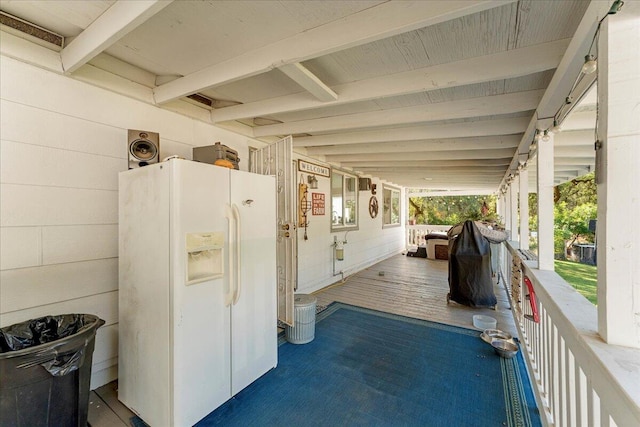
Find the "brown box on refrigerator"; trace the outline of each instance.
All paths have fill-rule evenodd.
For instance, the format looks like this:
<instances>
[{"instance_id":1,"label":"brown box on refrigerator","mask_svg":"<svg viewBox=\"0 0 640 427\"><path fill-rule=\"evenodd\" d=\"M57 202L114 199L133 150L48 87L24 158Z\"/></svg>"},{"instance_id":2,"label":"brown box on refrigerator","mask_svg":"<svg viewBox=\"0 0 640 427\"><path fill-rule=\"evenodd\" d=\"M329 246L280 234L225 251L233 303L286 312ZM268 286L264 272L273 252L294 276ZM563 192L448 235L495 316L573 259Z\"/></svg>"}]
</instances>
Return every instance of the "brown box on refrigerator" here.
<instances>
[{"instance_id":1,"label":"brown box on refrigerator","mask_svg":"<svg viewBox=\"0 0 640 427\"><path fill-rule=\"evenodd\" d=\"M192 152L194 161L212 164L216 164L216 161L221 160L227 160L233 164L234 169L239 169L238 164L240 160L237 151L230 148L217 141L214 145L197 147L194 147Z\"/></svg>"}]
</instances>

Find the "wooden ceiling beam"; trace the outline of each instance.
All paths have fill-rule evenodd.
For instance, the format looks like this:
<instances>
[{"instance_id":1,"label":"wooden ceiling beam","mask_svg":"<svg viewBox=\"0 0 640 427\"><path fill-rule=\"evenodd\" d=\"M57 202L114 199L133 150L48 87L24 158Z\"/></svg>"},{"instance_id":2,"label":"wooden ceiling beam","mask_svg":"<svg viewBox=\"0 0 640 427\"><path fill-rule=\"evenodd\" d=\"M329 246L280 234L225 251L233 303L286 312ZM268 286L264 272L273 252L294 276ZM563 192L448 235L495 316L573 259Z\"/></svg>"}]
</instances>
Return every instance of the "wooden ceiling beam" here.
<instances>
[{"instance_id":1,"label":"wooden ceiling beam","mask_svg":"<svg viewBox=\"0 0 640 427\"><path fill-rule=\"evenodd\" d=\"M421 197L456 196L479 195L490 195L495 191L492 189L485 189L485 190L473 188L469 190L464 189L462 190L438 191L428 191L408 193L407 196L410 197Z\"/></svg>"},{"instance_id":2,"label":"wooden ceiling beam","mask_svg":"<svg viewBox=\"0 0 640 427\"><path fill-rule=\"evenodd\" d=\"M435 175L442 176L468 176L472 175L477 176L490 176L501 175L504 171L504 167L498 167L494 169L459 168L440 169L432 168L413 168L409 169L397 168L377 171L377 173L397 173L410 175L413 174L419 174L427 176ZM357 168L358 171L365 171L365 168Z\"/></svg>"},{"instance_id":3,"label":"wooden ceiling beam","mask_svg":"<svg viewBox=\"0 0 640 427\"><path fill-rule=\"evenodd\" d=\"M465 173L467 174L449 174L434 172L430 172L427 170L420 172L380 172L377 176L383 177L392 175L397 176L401 176L409 178L418 178L428 180L451 180L452 182L471 181L474 179L485 180L497 180L499 181L502 175L503 171L497 171L491 174Z\"/></svg>"},{"instance_id":4,"label":"wooden ceiling beam","mask_svg":"<svg viewBox=\"0 0 640 427\"><path fill-rule=\"evenodd\" d=\"M597 115L595 109L590 111L586 111L572 112L565 120L562 124L562 131L586 130L590 130L593 132L596 123Z\"/></svg>"},{"instance_id":5,"label":"wooden ceiling beam","mask_svg":"<svg viewBox=\"0 0 640 427\"><path fill-rule=\"evenodd\" d=\"M556 147L563 146L589 146L593 147L595 142L594 129L589 130L569 131L564 131L554 134L554 143Z\"/></svg>"},{"instance_id":6,"label":"wooden ceiling beam","mask_svg":"<svg viewBox=\"0 0 640 427\"><path fill-rule=\"evenodd\" d=\"M118 41L124 36L170 4L173 0L140 0L132 1L120 0L115 3L94 21L66 47L60 52L64 72L68 74L73 72Z\"/></svg>"},{"instance_id":7,"label":"wooden ceiling beam","mask_svg":"<svg viewBox=\"0 0 640 427\"><path fill-rule=\"evenodd\" d=\"M405 152L410 153L423 152L483 149L513 148L517 146L520 140L520 135L491 136L472 138L455 138L415 141L401 141L380 143L364 144L357 144L330 146L314 147L307 149L307 154L312 156L327 155L360 154Z\"/></svg>"},{"instance_id":8,"label":"wooden ceiling beam","mask_svg":"<svg viewBox=\"0 0 640 427\"><path fill-rule=\"evenodd\" d=\"M390 181L395 182L407 181L423 183L424 186L429 186L438 185L438 187L451 188L451 185L460 184L472 187L484 184L492 184L497 185L500 181L501 176L485 177L474 176L462 177L464 176L456 177L447 176L439 177L434 177L415 175L416 176L401 174L380 174L379 178ZM410 185L410 187L416 187L416 185Z\"/></svg>"},{"instance_id":9,"label":"wooden ceiling beam","mask_svg":"<svg viewBox=\"0 0 640 427\"><path fill-rule=\"evenodd\" d=\"M479 183L496 182L500 182L500 174L486 175L439 175L424 173L403 173L398 172L394 173L383 173L379 175L380 178L389 180L398 181L402 179L422 180L427 185L435 183L450 185L448 184L458 184L467 183L475 181Z\"/></svg>"},{"instance_id":10,"label":"wooden ceiling beam","mask_svg":"<svg viewBox=\"0 0 640 427\"><path fill-rule=\"evenodd\" d=\"M554 172L560 173L567 172L574 172L578 174L577 176L581 176L593 171L591 168L575 167L572 168L568 166L563 166L565 167L554 167Z\"/></svg>"},{"instance_id":11,"label":"wooden ceiling beam","mask_svg":"<svg viewBox=\"0 0 640 427\"><path fill-rule=\"evenodd\" d=\"M591 158L595 159L595 148L593 143L588 145L566 146L554 146L554 155L560 157L568 157L573 156L587 158Z\"/></svg>"},{"instance_id":12,"label":"wooden ceiling beam","mask_svg":"<svg viewBox=\"0 0 640 427\"><path fill-rule=\"evenodd\" d=\"M559 63L570 39L563 39L555 41L513 50L397 73L334 86L332 90L339 94L339 98L325 100L334 102L323 102L310 98L306 93L298 93L219 109L212 111L212 120L216 122L271 115L287 112L306 110L320 107L333 106L382 98L409 94L518 77L555 68Z\"/></svg>"},{"instance_id":13,"label":"wooden ceiling beam","mask_svg":"<svg viewBox=\"0 0 640 427\"><path fill-rule=\"evenodd\" d=\"M357 170L362 172L366 172L371 174L387 172L403 172L422 171L441 172L445 173L450 172L467 172L472 170L481 173L488 172L492 173L498 170L504 172L504 166L475 166L471 167L467 166L458 166L444 167L430 166L426 167L422 166L412 166L410 167L393 164L387 167L358 167Z\"/></svg>"},{"instance_id":14,"label":"wooden ceiling beam","mask_svg":"<svg viewBox=\"0 0 640 427\"><path fill-rule=\"evenodd\" d=\"M385 110L313 119L255 127L254 132L255 137L321 132L341 131L374 127L411 124L442 120L476 117L513 113L535 109L545 90L532 90L521 92L465 99L456 101L444 102Z\"/></svg>"},{"instance_id":15,"label":"wooden ceiling beam","mask_svg":"<svg viewBox=\"0 0 640 427\"><path fill-rule=\"evenodd\" d=\"M155 103L164 103L212 87L260 74L283 65L303 61L397 35L511 3L514 0L502 1L406 1L385 2L359 12L297 34L261 48L250 51L218 64L214 64L201 70L154 88Z\"/></svg>"},{"instance_id":16,"label":"wooden ceiling beam","mask_svg":"<svg viewBox=\"0 0 640 427\"><path fill-rule=\"evenodd\" d=\"M473 159L453 160L397 160L392 162L388 161L346 161L340 163L344 166L360 169L369 167L374 168L397 167L475 167L508 166L511 157L475 160Z\"/></svg>"},{"instance_id":17,"label":"wooden ceiling beam","mask_svg":"<svg viewBox=\"0 0 640 427\"><path fill-rule=\"evenodd\" d=\"M323 135L304 137L294 137L293 142L294 147L317 147L330 145L376 143L402 141L427 140L445 138L456 138L519 134L525 131L530 119L529 117L516 117L516 118L485 120L447 124L432 124L386 129L369 130L356 132L334 133Z\"/></svg>"},{"instance_id":18,"label":"wooden ceiling beam","mask_svg":"<svg viewBox=\"0 0 640 427\"><path fill-rule=\"evenodd\" d=\"M416 186L417 185L405 186L409 188L420 189L424 192L414 194L426 195L427 197L440 196L453 196L476 195L488 195L495 194L495 190L494 185L476 186L468 186L466 187L458 185L438 188L429 184L425 181L424 185ZM409 197L414 197L413 192Z\"/></svg>"},{"instance_id":19,"label":"wooden ceiling beam","mask_svg":"<svg viewBox=\"0 0 640 427\"><path fill-rule=\"evenodd\" d=\"M557 165L593 165L595 162L595 155L591 156L576 156L556 155L554 158L554 163L557 167Z\"/></svg>"},{"instance_id":20,"label":"wooden ceiling beam","mask_svg":"<svg viewBox=\"0 0 640 427\"><path fill-rule=\"evenodd\" d=\"M472 159L489 159L500 158L509 156L513 153L513 149L505 149L469 150L411 153L413 152L403 153L385 153L363 154L344 155L326 156L326 161L330 163L335 162L341 163L346 162L392 161L427 160L449 160Z\"/></svg>"},{"instance_id":21,"label":"wooden ceiling beam","mask_svg":"<svg viewBox=\"0 0 640 427\"><path fill-rule=\"evenodd\" d=\"M318 100L322 102L323 104L330 101L334 101L338 99L338 95L309 70L300 63L284 64L278 69L281 71ZM262 114L257 114L255 115L246 117L251 117L262 116Z\"/></svg>"}]
</instances>

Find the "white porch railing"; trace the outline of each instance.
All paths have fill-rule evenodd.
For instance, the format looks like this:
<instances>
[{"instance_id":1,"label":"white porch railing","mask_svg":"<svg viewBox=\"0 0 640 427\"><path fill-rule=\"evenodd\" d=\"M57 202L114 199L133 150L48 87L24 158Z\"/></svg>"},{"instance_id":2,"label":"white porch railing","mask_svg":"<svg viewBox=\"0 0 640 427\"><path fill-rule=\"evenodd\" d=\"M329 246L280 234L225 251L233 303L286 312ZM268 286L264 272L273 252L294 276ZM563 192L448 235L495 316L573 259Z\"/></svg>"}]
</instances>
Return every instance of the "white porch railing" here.
<instances>
[{"instance_id":1,"label":"white porch railing","mask_svg":"<svg viewBox=\"0 0 640 427\"><path fill-rule=\"evenodd\" d=\"M544 425L563 426L640 426L640 350L605 344L597 332L597 309L554 272L537 270L537 261L528 261L526 255L519 251L516 242L507 242L502 268L511 302L515 321L519 331L523 350L536 394L536 398ZM533 286L539 318L539 324L532 320L533 314L526 286L522 283L525 276L529 278Z\"/></svg>"},{"instance_id":2,"label":"white porch railing","mask_svg":"<svg viewBox=\"0 0 640 427\"><path fill-rule=\"evenodd\" d=\"M417 246L425 243L425 236L433 232L447 232L451 227L451 225L407 225L407 238L406 247Z\"/></svg>"}]
</instances>

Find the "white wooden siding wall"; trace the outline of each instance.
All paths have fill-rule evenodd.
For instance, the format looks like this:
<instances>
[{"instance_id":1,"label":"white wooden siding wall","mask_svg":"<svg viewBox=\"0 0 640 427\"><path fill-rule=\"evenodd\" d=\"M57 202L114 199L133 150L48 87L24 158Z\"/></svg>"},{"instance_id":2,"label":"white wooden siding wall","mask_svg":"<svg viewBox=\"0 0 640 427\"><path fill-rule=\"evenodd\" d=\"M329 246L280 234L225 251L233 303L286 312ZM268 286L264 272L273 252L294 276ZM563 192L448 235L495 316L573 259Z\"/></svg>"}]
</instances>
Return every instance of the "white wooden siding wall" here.
<instances>
[{"instance_id":1,"label":"white wooden siding wall","mask_svg":"<svg viewBox=\"0 0 640 427\"><path fill-rule=\"evenodd\" d=\"M308 240L303 239L305 229L298 229L298 293L309 293L341 280L341 275L333 276L333 242L334 234L340 242L345 239L345 231L330 233L331 207L330 182L328 178L318 177L318 189L308 191L325 193L325 216L315 216L310 213L308 217L310 224L307 230ZM345 277L398 253L405 249L405 226L382 228L382 208L375 219L369 216L369 200L372 195L370 190L359 192L359 230L346 233L346 239L348 243L344 245L344 261L336 261L336 273L344 271ZM381 182L373 178L372 183L377 184L377 195L379 206L382 206ZM401 194L401 224L405 224L405 217L404 194Z\"/></svg>"},{"instance_id":2,"label":"white wooden siding wall","mask_svg":"<svg viewBox=\"0 0 640 427\"><path fill-rule=\"evenodd\" d=\"M176 154L190 159L192 146L209 145L219 141L238 151L241 157L240 168L246 171L248 164L247 145L261 146L259 142L198 121L2 56L0 62L0 327L43 315L69 313L94 313L107 322L97 333L92 380L92 389L116 377L118 323L117 200L117 173L127 169L127 128L160 132L161 158ZM360 192L360 229L348 234L344 261L336 263L336 270L351 274L404 249L404 226L382 229L381 214L372 220L368 213L369 191ZM299 230L299 292L312 292L338 280L332 273L329 179L318 177L319 189L313 191L326 193L326 216L310 216L309 241L302 240L303 230ZM378 200L380 205L382 183L374 179L378 186ZM406 221L403 205L400 224ZM335 235L344 238L344 232Z\"/></svg>"},{"instance_id":3,"label":"white wooden siding wall","mask_svg":"<svg viewBox=\"0 0 640 427\"><path fill-rule=\"evenodd\" d=\"M240 152L242 170L248 165L246 138L206 124L1 56L0 121L0 327L48 314L77 313L94 313L107 322L97 333L93 370L92 389L116 377L118 321L118 224L118 172L127 170L127 129L132 128L160 132L161 158L174 154L190 158L193 145L210 145L219 140Z\"/></svg>"}]
</instances>

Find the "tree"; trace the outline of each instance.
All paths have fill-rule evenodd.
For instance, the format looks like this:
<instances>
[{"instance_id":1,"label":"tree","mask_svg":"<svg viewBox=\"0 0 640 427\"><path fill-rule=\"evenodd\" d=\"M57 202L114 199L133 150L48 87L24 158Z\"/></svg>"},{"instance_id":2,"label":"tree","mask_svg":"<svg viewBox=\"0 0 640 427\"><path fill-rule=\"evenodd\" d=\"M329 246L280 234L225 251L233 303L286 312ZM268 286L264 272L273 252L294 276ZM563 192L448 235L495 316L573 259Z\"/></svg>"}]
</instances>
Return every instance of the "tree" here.
<instances>
[{"instance_id":1,"label":"tree","mask_svg":"<svg viewBox=\"0 0 640 427\"><path fill-rule=\"evenodd\" d=\"M496 200L495 196L436 196L432 197L409 197L409 217L415 219L417 224L443 225L453 225L466 220L492 219L496 219ZM482 213L483 202L485 204L488 212L485 216Z\"/></svg>"},{"instance_id":2,"label":"tree","mask_svg":"<svg viewBox=\"0 0 640 427\"><path fill-rule=\"evenodd\" d=\"M589 220L596 219L597 211L597 189L593 172L554 187L554 238L556 255L562 258L566 257L567 248L579 241L588 241L593 242L594 236L588 229ZM496 196L448 196L446 197L409 197L409 215L416 220L416 224L452 225L468 219L476 220L483 218L481 211L482 204L485 200L489 209L489 214L486 218L492 220L498 219L496 213ZM529 208L529 229L537 232L537 194L533 193L528 196ZM530 247L533 251L538 246L535 240L530 243Z\"/></svg>"},{"instance_id":3,"label":"tree","mask_svg":"<svg viewBox=\"0 0 640 427\"><path fill-rule=\"evenodd\" d=\"M596 218L597 212L597 205L590 203L586 203L579 205L570 210L567 202L563 201L555 205L554 210L554 231L555 253L565 258L570 247L581 237L593 241L594 235L589 229L588 224L590 219Z\"/></svg>"},{"instance_id":4,"label":"tree","mask_svg":"<svg viewBox=\"0 0 640 427\"><path fill-rule=\"evenodd\" d=\"M554 187L554 202L557 203L562 201L566 202L569 210L572 210L578 206L588 203L597 204L597 188L593 172L590 173Z\"/></svg>"},{"instance_id":5,"label":"tree","mask_svg":"<svg viewBox=\"0 0 640 427\"><path fill-rule=\"evenodd\" d=\"M593 241L595 236L588 229L589 220L596 219L597 213L597 191L594 174L590 173L554 187L554 244L556 257L565 258L568 247L580 240ZM537 194L531 193L528 198L529 206L529 229L537 232ZM538 242L534 241L530 243L530 249L535 250Z\"/></svg>"}]
</instances>

